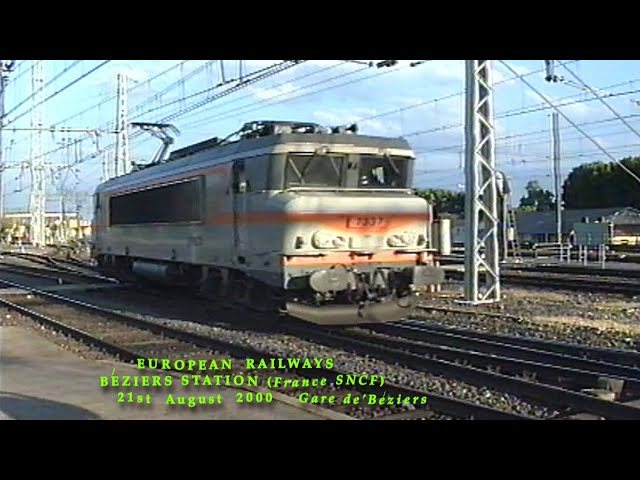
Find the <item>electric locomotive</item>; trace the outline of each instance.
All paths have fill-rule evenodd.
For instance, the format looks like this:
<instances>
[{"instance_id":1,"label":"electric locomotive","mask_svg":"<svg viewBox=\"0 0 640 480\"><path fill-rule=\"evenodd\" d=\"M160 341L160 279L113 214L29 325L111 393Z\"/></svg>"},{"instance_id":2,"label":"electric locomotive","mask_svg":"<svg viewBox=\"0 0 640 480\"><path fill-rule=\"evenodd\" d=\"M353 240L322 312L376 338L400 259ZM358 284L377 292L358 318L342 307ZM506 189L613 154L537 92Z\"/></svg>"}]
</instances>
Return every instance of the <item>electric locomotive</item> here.
<instances>
[{"instance_id":1,"label":"electric locomotive","mask_svg":"<svg viewBox=\"0 0 640 480\"><path fill-rule=\"evenodd\" d=\"M111 179L96 188L92 254L104 273L129 281L140 279L197 289L202 295L233 300L262 311L284 311L295 317L318 324L353 324L394 321L405 316L418 294L444 281L444 271L435 263L428 236L430 219L427 201L412 193L411 186L415 155L405 139L358 135L357 126L326 128L314 123L258 121L245 124L233 140L216 138L180 149L137 171Z\"/></svg>"}]
</instances>

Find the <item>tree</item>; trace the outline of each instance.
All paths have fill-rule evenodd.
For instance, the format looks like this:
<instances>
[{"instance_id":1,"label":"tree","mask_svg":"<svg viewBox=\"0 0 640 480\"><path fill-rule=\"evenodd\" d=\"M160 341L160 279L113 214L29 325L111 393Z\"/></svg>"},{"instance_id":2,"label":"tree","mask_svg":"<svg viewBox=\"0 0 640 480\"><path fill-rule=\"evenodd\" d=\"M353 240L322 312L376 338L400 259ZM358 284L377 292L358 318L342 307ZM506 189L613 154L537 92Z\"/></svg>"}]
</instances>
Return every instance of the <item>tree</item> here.
<instances>
[{"instance_id":1,"label":"tree","mask_svg":"<svg viewBox=\"0 0 640 480\"><path fill-rule=\"evenodd\" d=\"M440 189L417 189L416 194L426 200L433 206L434 214L441 214L446 213L463 215L465 206L464 202L465 196L463 192L459 192Z\"/></svg>"},{"instance_id":2,"label":"tree","mask_svg":"<svg viewBox=\"0 0 640 480\"><path fill-rule=\"evenodd\" d=\"M640 184L619 165L614 162L594 162L575 167L568 176L563 185L563 199L565 208L577 209L582 208L632 207L640 208ZM626 157L619 162L640 177L640 157Z\"/></svg>"},{"instance_id":3,"label":"tree","mask_svg":"<svg viewBox=\"0 0 640 480\"><path fill-rule=\"evenodd\" d=\"M547 190L545 190L539 185L538 181L533 180L528 182L525 188L526 192L526 195L520 199L519 209L523 211L534 211L543 212L552 210L555 206L555 201L553 193Z\"/></svg>"}]
</instances>

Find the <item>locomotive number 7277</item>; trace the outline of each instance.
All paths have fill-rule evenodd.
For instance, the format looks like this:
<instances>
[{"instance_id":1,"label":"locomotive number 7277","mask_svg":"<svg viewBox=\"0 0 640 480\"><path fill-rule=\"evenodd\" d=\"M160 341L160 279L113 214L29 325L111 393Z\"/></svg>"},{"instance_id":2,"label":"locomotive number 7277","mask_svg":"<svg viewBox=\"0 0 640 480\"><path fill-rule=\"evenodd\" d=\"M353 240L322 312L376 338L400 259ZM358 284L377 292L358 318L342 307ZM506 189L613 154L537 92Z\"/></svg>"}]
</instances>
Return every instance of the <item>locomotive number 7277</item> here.
<instances>
[{"instance_id":1,"label":"locomotive number 7277","mask_svg":"<svg viewBox=\"0 0 640 480\"><path fill-rule=\"evenodd\" d=\"M388 219L384 217L378 216L355 216L347 218L347 228L355 229L376 228L383 228L388 226Z\"/></svg>"}]
</instances>

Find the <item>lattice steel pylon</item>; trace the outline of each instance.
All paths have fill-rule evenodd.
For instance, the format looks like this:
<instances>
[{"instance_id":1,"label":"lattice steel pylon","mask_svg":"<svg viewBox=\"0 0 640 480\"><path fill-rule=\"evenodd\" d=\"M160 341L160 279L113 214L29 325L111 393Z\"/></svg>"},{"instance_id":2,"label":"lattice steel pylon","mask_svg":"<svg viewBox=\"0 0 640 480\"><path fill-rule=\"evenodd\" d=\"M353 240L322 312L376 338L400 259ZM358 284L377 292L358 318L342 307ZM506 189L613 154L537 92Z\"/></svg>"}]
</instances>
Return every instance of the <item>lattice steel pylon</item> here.
<instances>
[{"instance_id":1,"label":"lattice steel pylon","mask_svg":"<svg viewBox=\"0 0 640 480\"><path fill-rule=\"evenodd\" d=\"M4 125L5 109L5 101L4 103L6 89L9 82L9 73L13 72L15 65L15 61L8 61L0 60L0 219L4 218L4 198L5 196L3 178L3 173L5 168L4 157L4 153L2 129Z\"/></svg>"},{"instance_id":2,"label":"lattice steel pylon","mask_svg":"<svg viewBox=\"0 0 640 480\"><path fill-rule=\"evenodd\" d=\"M497 193L497 178L495 166L495 149L491 64L491 60L466 60L466 97L465 130L466 151L465 160L466 193L465 202L465 280L464 291L465 301L474 304L500 301L499 240L499 222Z\"/></svg>"},{"instance_id":3,"label":"lattice steel pylon","mask_svg":"<svg viewBox=\"0 0 640 480\"><path fill-rule=\"evenodd\" d=\"M127 87L128 80L126 74L117 73L117 94L116 129L116 148L114 158L114 167L113 171L115 176L123 175L130 172L129 152L128 131L128 110Z\"/></svg>"},{"instance_id":4,"label":"lattice steel pylon","mask_svg":"<svg viewBox=\"0 0 640 480\"><path fill-rule=\"evenodd\" d=\"M33 245L38 246L45 246L45 209L46 203L45 178L46 160L43 150L42 140L44 123L43 118L44 85L45 81L44 74L44 61L33 60L32 65L32 85L33 103L31 119L31 128L36 129L31 135L29 166L31 181L31 187L29 208L30 214L30 238Z\"/></svg>"}]
</instances>

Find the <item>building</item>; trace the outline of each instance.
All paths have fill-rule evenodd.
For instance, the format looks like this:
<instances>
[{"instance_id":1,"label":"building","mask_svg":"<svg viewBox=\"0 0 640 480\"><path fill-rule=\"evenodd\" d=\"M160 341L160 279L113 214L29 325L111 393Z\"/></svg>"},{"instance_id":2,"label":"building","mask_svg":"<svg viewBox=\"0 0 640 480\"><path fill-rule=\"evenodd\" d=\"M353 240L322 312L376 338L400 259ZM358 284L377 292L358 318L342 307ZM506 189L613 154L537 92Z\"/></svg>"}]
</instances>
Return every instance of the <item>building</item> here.
<instances>
[{"instance_id":1,"label":"building","mask_svg":"<svg viewBox=\"0 0 640 480\"><path fill-rule=\"evenodd\" d=\"M610 222L613 226L613 244L624 245L640 245L640 210L629 207L610 207L612 208L562 210L562 239L567 241L575 223L579 223L584 221L595 222ZM516 230L520 244L533 243L544 243L557 242L556 233L556 215L554 210L549 212L516 212Z\"/></svg>"},{"instance_id":2,"label":"building","mask_svg":"<svg viewBox=\"0 0 640 480\"><path fill-rule=\"evenodd\" d=\"M563 210L562 215L562 230L563 240L567 241L575 223L579 223L586 220L590 222L598 222L603 221L612 223L613 231L612 245L640 246L640 210L629 207L613 207L611 208ZM551 243L556 242L556 220L555 211L545 212L516 212L516 231L520 245L540 243ZM444 214L440 217L451 219L451 243L454 248L464 247L465 237L465 222L461 215Z\"/></svg>"},{"instance_id":3,"label":"building","mask_svg":"<svg viewBox=\"0 0 640 480\"><path fill-rule=\"evenodd\" d=\"M64 214L64 221L61 221L62 215L59 213L45 213L45 238L47 243L62 242L72 238L88 238L91 234L91 222L87 220L78 219L76 212L69 212ZM2 224L0 234L0 238L4 243L29 242L29 228L31 217L31 213L6 213L2 219Z\"/></svg>"},{"instance_id":4,"label":"building","mask_svg":"<svg viewBox=\"0 0 640 480\"><path fill-rule=\"evenodd\" d=\"M437 215L435 219L450 219L451 243L452 247L463 247L465 239L464 234L465 229L464 220L461 215L446 213L442 213L444 214Z\"/></svg>"}]
</instances>

